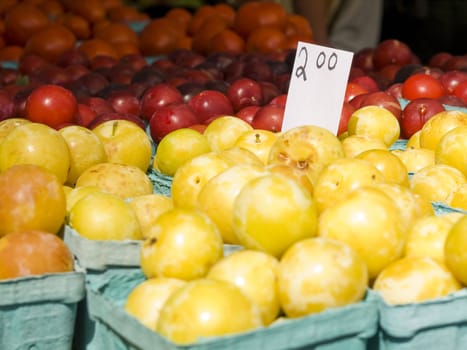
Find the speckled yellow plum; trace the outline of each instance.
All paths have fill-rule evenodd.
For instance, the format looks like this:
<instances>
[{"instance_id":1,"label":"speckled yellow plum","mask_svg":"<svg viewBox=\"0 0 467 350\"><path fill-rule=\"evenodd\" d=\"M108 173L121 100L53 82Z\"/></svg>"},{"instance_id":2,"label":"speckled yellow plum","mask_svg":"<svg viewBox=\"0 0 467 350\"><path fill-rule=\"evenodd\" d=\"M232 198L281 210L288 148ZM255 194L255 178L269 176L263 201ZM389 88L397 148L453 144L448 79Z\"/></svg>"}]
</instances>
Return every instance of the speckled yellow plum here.
<instances>
[{"instance_id":1,"label":"speckled yellow plum","mask_svg":"<svg viewBox=\"0 0 467 350\"><path fill-rule=\"evenodd\" d=\"M277 163L292 166L307 174L313 184L324 166L336 159L344 157L344 153L342 145L339 139L327 129L318 126L310 125L303 125L283 132L272 145L269 153L268 164L272 164Z\"/></svg>"},{"instance_id":2,"label":"speckled yellow plum","mask_svg":"<svg viewBox=\"0 0 467 350\"><path fill-rule=\"evenodd\" d=\"M210 270L206 277L212 279L221 280L232 283L240 288L242 292L255 302L259 308L264 325L268 325L274 321L280 312L280 306L277 282L277 272L279 261L274 257L267 253L245 249L236 251L217 262Z\"/></svg>"},{"instance_id":3,"label":"speckled yellow plum","mask_svg":"<svg viewBox=\"0 0 467 350\"><path fill-rule=\"evenodd\" d=\"M228 282L204 278L189 282L174 293L167 301L161 310L157 327L158 333L179 345L195 343L199 338L237 334L243 332L256 329L263 326L260 313L256 305L236 286Z\"/></svg>"},{"instance_id":4,"label":"speckled yellow plum","mask_svg":"<svg viewBox=\"0 0 467 350\"><path fill-rule=\"evenodd\" d=\"M82 236L88 239L95 240L137 240L142 238L141 231L135 212L125 200L113 194L99 191L95 191L87 195L78 201L71 209L69 216L69 225L73 228Z\"/></svg>"},{"instance_id":5,"label":"speckled yellow plum","mask_svg":"<svg viewBox=\"0 0 467 350\"><path fill-rule=\"evenodd\" d=\"M338 203L343 199L353 190L360 187L384 182L384 176L373 164L367 161L355 158L341 158L332 162L325 167L317 179L314 188L314 197L316 200L319 213L330 207Z\"/></svg>"},{"instance_id":6,"label":"speckled yellow plum","mask_svg":"<svg viewBox=\"0 0 467 350\"><path fill-rule=\"evenodd\" d=\"M150 236L145 239L141 247L140 264L143 272L147 278L160 277L168 277L186 280L191 280L204 277L214 263L221 259L223 255L223 245L222 238L216 226L207 215L195 209L174 208L161 214L154 223Z\"/></svg>"},{"instance_id":7,"label":"speckled yellow plum","mask_svg":"<svg viewBox=\"0 0 467 350\"><path fill-rule=\"evenodd\" d=\"M247 248L264 251L276 257L280 257L289 246L299 240L315 236L317 232L317 208L314 198L297 182L279 174L268 174L249 181L242 189L235 200L234 206L233 225L235 233L240 243Z\"/></svg>"},{"instance_id":8,"label":"speckled yellow plum","mask_svg":"<svg viewBox=\"0 0 467 350\"><path fill-rule=\"evenodd\" d=\"M386 303L391 304L401 304L416 303L440 298L459 290L462 286L454 277L452 273L442 264L428 257L407 257L398 260L386 267L378 276L372 288L379 293Z\"/></svg>"},{"instance_id":9,"label":"speckled yellow plum","mask_svg":"<svg viewBox=\"0 0 467 350\"><path fill-rule=\"evenodd\" d=\"M177 290L186 284L186 282L182 280L173 278L165 278L153 278L145 280L132 289L125 302L124 309L131 315L140 321L145 326L154 331L156 330L157 324L162 307L171 295Z\"/></svg>"},{"instance_id":10,"label":"speckled yellow plum","mask_svg":"<svg viewBox=\"0 0 467 350\"><path fill-rule=\"evenodd\" d=\"M231 244L238 244L239 241L235 234L233 226L233 214L234 202L244 185L251 180L266 174L262 167L245 164L232 166L210 179L203 187L200 191L197 200L199 209L208 215L220 230L224 243Z\"/></svg>"},{"instance_id":11,"label":"speckled yellow plum","mask_svg":"<svg viewBox=\"0 0 467 350\"><path fill-rule=\"evenodd\" d=\"M292 245L284 254L279 263L278 274L279 295L282 308L288 317L300 317L319 312L331 308L348 305L360 301L364 297L368 286L368 271L364 260L347 244L333 239L318 237L301 240Z\"/></svg>"},{"instance_id":12,"label":"speckled yellow plum","mask_svg":"<svg viewBox=\"0 0 467 350\"><path fill-rule=\"evenodd\" d=\"M367 266L370 278L375 278L388 264L402 256L405 236L401 222L400 211L390 198L383 192L374 187L361 187L351 192L340 202L322 212L319 218L318 229L319 236L340 240L353 248L364 260Z\"/></svg>"}]
</instances>

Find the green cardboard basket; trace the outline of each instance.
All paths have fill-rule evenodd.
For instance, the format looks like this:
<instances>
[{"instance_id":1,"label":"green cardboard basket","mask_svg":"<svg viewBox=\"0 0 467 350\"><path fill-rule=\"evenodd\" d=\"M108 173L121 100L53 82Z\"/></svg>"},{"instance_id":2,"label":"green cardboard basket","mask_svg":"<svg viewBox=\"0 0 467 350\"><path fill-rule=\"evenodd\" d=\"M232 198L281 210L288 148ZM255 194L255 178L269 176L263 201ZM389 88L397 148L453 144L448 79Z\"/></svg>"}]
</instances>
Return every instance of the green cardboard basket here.
<instances>
[{"instance_id":1,"label":"green cardboard basket","mask_svg":"<svg viewBox=\"0 0 467 350\"><path fill-rule=\"evenodd\" d=\"M366 349L368 340L376 334L377 324L377 314L376 299L370 293L364 301L340 308L330 309L318 314L296 319L282 321L268 327L236 335L220 337L206 338L192 345L178 346L144 326L124 310L124 304L128 295L133 288L145 279L140 271L133 271L123 276L107 273L106 280L94 281L87 284L88 301L88 308L90 316L95 321L99 336L95 338L93 344L89 349L109 349L128 350L133 349L148 350L152 349L165 350L174 350L178 349L191 350L283 350L287 349L316 350L355 350Z\"/></svg>"},{"instance_id":2,"label":"green cardboard basket","mask_svg":"<svg viewBox=\"0 0 467 350\"><path fill-rule=\"evenodd\" d=\"M387 350L414 350L418 349L429 350L460 350L467 349L467 290L463 289L445 297L430 301L400 305L388 305L377 292L370 292L376 295L379 314L379 323L378 340L372 349Z\"/></svg>"},{"instance_id":3,"label":"green cardboard basket","mask_svg":"<svg viewBox=\"0 0 467 350\"><path fill-rule=\"evenodd\" d=\"M397 139L389 148L389 150L405 150L408 140L406 139Z\"/></svg>"},{"instance_id":4,"label":"green cardboard basket","mask_svg":"<svg viewBox=\"0 0 467 350\"><path fill-rule=\"evenodd\" d=\"M111 272L117 276L124 275L135 270L139 270L139 263L141 241L132 240L120 241L107 241L91 240L81 236L78 232L68 225L65 225L64 232L64 240L77 261L77 265L85 271L85 281L86 285L94 281L105 280L107 274ZM90 319L87 304L88 295L86 292L86 297L78 304L77 311L77 316L74 340L73 339L74 348L78 350L91 349L108 350L106 349L97 347L95 341L99 336L99 332L94 321Z\"/></svg>"},{"instance_id":5,"label":"green cardboard basket","mask_svg":"<svg viewBox=\"0 0 467 350\"><path fill-rule=\"evenodd\" d=\"M459 208L452 207L442 202L432 202L431 204L434 210L436 215L442 215L454 212L465 214L467 214L467 211L464 210Z\"/></svg>"},{"instance_id":6,"label":"green cardboard basket","mask_svg":"<svg viewBox=\"0 0 467 350\"><path fill-rule=\"evenodd\" d=\"M157 194L163 194L161 195L171 196L171 189L173 177L165 175L161 173L155 169L151 167L148 171L147 174L153 185L153 192Z\"/></svg>"},{"instance_id":7,"label":"green cardboard basket","mask_svg":"<svg viewBox=\"0 0 467 350\"><path fill-rule=\"evenodd\" d=\"M76 258L80 266L87 270L103 271L109 268L116 267L139 267L141 241L137 240L114 241L92 240L86 238L82 236L74 229L68 225L65 225L64 232L64 240L72 253Z\"/></svg>"},{"instance_id":8,"label":"green cardboard basket","mask_svg":"<svg viewBox=\"0 0 467 350\"><path fill-rule=\"evenodd\" d=\"M85 297L85 278L83 272L49 274L5 280L0 283L0 350L36 350L71 349L73 338L78 302Z\"/></svg>"},{"instance_id":9,"label":"green cardboard basket","mask_svg":"<svg viewBox=\"0 0 467 350\"><path fill-rule=\"evenodd\" d=\"M125 282L128 276L133 276L136 271L140 275L140 250L142 241L131 240L121 241L106 241L90 240L80 236L78 232L67 224L64 229L64 240L75 257L77 261L77 265L85 271L85 282L88 287L100 288L104 284L110 279L119 285L125 286ZM76 349L99 350L107 350L108 348L101 346L102 340L105 336L102 326L90 317L89 302L89 292L86 296L79 304L78 307L74 343ZM241 246L235 245L224 245L224 255L227 255L234 251L241 249ZM119 290L117 287L111 293Z\"/></svg>"}]
</instances>

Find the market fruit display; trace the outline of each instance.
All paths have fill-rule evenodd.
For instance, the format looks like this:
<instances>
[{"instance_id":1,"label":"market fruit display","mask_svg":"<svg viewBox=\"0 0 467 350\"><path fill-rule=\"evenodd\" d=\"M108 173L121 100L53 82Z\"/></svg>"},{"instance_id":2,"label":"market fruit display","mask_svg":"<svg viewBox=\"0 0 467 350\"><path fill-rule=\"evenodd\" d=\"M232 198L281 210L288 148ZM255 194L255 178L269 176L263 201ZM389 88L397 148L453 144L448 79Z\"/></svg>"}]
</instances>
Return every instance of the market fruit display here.
<instances>
[{"instance_id":1,"label":"market fruit display","mask_svg":"<svg viewBox=\"0 0 467 350\"><path fill-rule=\"evenodd\" d=\"M36 231L45 231L57 241L63 227L74 229L79 238L121 244L141 244L139 267L146 278L127 297L126 305L118 305L145 326L177 344L195 343L199 338L237 334L355 304L364 303L370 288L390 304L434 300L458 291L465 283L463 258L465 214L436 216L432 204L465 209L466 188L464 146L466 73L464 56L450 57L442 64L434 59L424 66L406 44L394 39L355 54L347 84L345 99L336 135L313 124L282 131L282 124L297 40L313 42L313 33L304 18L287 13L279 4L251 2L236 11L228 5L209 5L192 12L177 7L161 18L151 19L118 1L57 2L56 13L41 2L6 6L0 46L0 72L0 246L23 233L31 245ZM410 288L388 289L387 277L404 284L409 271L423 279L425 288L409 279ZM61 252L65 267L45 269L36 273L71 271L70 253ZM154 177L170 183L169 193L162 194ZM20 261L7 255L8 263ZM49 253L53 248L36 245ZM142 25L139 30L132 29L136 22ZM408 141L398 150L399 141ZM52 108L44 101L53 100Z\"/></svg>"},{"instance_id":2,"label":"market fruit display","mask_svg":"<svg viewBox=\"0 0 467 350\"><path fill-rule=\"evenodd\" d=\"M27 118L26 101L31 93L40 85L59 85L73 94L77 103L77 111L71 120L54 126L61 127L69 123L95 127L99 120L118 119L130 119L144 127L143 120L149 123L151 136L157 142L169 132L182 127L202 127L213 120L209 113L235 115L246 109L257 107L253 115L246 120L255 128L280 131L284 105L275 101L278 96L286 97L288 85L283 83L289 81L292 65L293 49L288 49L279 55L256 52L250 53L237 53L219 52L202 55L187 48L177 48L164 56L148 62L142 54L134 53L111 59L102 55L96 60L83 59L75 50L63 54L63 58L52 64L38 56L24 55L17 70L5 68L5 105L11 106L4 111L17 117ZM432 115L422 112L422 121L403 122L402 109L397 100L401 96L396 96L386 91L391 83L387 81L378 85L380 90L363 93L349 100L354 109L370 105L382 107L393 113L401 125L401 132L407 136L419 129L424 121ZM357 85L356 78L369 78L372 72L358 71L358 61L355 60L349 84ZM261 93L256 89L247 89L240 95L234 93L237 83L244 89L253 83L261 86ZM241 110L217 109L222 103L234 105L242 98ZM202 97L206 99L207 114L196 106L205 106L195 101ZM14 85L15 79L26 75L25 85ZM338 131L342 135L347 129L347 122ZM462 106L451 99L443 102ZM150 124L153 114L158 115ZM405 134L405 127L412 128ZM429 71L422 71L426 76ZM346 119L351 115L346 113ZM95 123L89 124L94 119Z\"/></svg>"}]
</instances>

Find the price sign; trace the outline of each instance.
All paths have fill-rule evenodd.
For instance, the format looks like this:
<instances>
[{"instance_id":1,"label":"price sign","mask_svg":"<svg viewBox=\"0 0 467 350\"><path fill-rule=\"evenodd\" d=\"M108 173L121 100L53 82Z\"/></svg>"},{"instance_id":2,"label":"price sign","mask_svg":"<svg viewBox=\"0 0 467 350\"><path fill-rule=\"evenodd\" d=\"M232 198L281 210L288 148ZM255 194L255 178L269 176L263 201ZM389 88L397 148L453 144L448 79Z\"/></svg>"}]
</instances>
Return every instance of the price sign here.
<instances>
[{"instance_id":1,"label":"price sign","mask_svg":"<svg viewBox=\"0 0 467 350\"><path fill-rule=\"evenodd\" d=\"M332 48L303 42L299 42L297 49L289 87L282 128L283 131L302 125L315 125L323 127L336 134L337 132L349 73L353 56L352 52Z\"/></svg>"}]
</instances>

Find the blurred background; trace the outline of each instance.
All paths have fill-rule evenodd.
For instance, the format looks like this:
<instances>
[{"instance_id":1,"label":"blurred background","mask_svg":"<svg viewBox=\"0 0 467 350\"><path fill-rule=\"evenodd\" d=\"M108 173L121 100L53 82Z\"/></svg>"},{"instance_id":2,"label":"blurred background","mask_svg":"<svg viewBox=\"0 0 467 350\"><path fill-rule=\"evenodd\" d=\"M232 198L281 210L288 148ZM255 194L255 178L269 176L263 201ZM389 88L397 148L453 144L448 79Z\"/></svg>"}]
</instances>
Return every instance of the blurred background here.
<instances>
[{"instance_id":1,"label":"blurred background","mask_svg":"<svg viewBox=\"0 0 467 350\"><path fill-rule=\"evenodd\" d=\"M384 1L384 7L381 36L382 40L388 38L396 38L407 43L412 49L424 62L435 53L445 51L458 55L467 54L467 0L398 0Z\"/></svg>"},{"instance_id":2,"label":"blurred background","mask_svg":"<svg viewBox=\"0 0 467 350\"><path fill-rule=\"evenodd\" d=\"M384 0L383 5L383 11L381 21L380 41L391 38L399 39L409 45L422 61L426 63L429 58L435 53L445 51L457 55L467 54L467 0ZM184 7L193 11L204 4L228 3L233 6L237 7L244 1L234 0L229 1L205 0L137 0L138 5L152 17L163 16L171 7ZM291 11L294 11L290 0L281 0L282 4ZM375 0L365 0L370 4ZM345 0L341 2L350 2L353 0ZM333 1L326 1L329 4ZM307 0L311 2L316 0Z\"/></svg>"}]
</instances>

